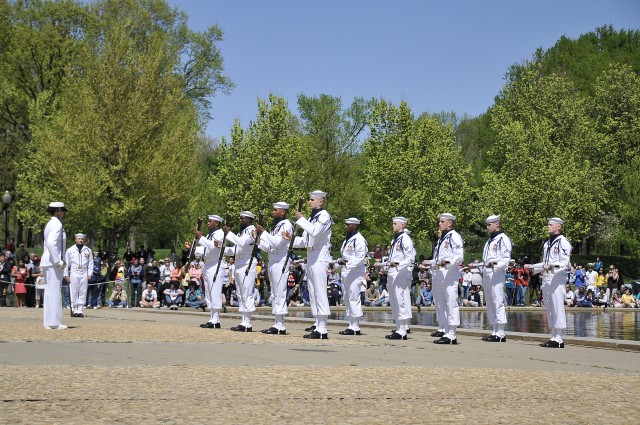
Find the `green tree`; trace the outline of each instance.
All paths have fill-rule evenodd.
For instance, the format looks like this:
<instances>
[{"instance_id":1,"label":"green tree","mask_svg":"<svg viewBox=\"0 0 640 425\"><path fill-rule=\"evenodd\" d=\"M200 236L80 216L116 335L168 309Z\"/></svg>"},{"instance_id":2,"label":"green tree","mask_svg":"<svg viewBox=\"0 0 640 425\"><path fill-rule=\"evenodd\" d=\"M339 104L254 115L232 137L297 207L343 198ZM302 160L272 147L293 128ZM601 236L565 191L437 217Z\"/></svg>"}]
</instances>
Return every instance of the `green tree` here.
<instances>
[{"instance_id":1,"label":"green tree","mask_svg":"<svg viewBox=\"0 0 640 425\"><path fill-rule=\"evenodd\" d=\"M444 126L440 120L428 115L414 118L408 105L404 101L397 107L381 99L374 107L370 123L371 134L363 146L364 182L368 198L366 204L366 216L371 225L372 240L385 240L389 238L392 217L401 214L409 219L409 226L418 242L434 238L439 214L447 211L459 216L458 222L461 227L467 222L473 207L473 190L470 185L470 169L462 162L460 149L456 145L452 125Z\"/></svg>"},{"instance_id":2,"label":"green tree","mask_svg":"<svg viewBox=\"0 0 640 425\"><path fill-rule=\"evenodd\" d=\"M364 211L362 200L366 199L360 177L361 166L359 161L362 135L365 130L374 100L368 100L356 97L349 107L344 108L342 101L339 97L322 94L316 97L309 97L301 93L298 97L298 106L301 122L301 128L304 135L303 142L305 146L305 159L303 165L307 179L302 186L308 191L319 189L329 193L328 209L336 221L353 216L361 216ZM343 226L337 226L335 233L336 244L344 234Z\"/></svg>"},{"instance_id":3,"label":"green tree","mask_svg":"<svg viewBox=\"0 0 640 425\"><path fill-rule=\"evenodd\" d=\"M71 229L82 228L92 236L105 238L111 248L135 225L142 232L161 232L168 227L172 235L180 217L187 216L194 206L191 200L203 177L196 153L204 150L199 134L198 107L185 91L183 79L174 73L181 58L171 46L172 34L157 27L140 38L135 36L143 19L132 19L144 15L142 2L106 2L95 5L94 11L101 24L88 33L90 56L81 73L68 83L68 89L56 99L49 97L38 105L54 102L55 108L33 108L33 148L25 161L18 182L18 192L30 194L19 201L20 217L33 227L43 224L42 212L51 199L63 200L70 206L69 223ZM155 13L159 12L154 6L167 6L164 2L150 1L147 6Z\"/></svg>"},{"instance_id":4,"label":"green tree","mask_svg":"<svg viewBox=\"0 0 640 425\"><path fill-rule=\"evenodd\" d=\"M578 241L590 235L605 206L603 199L605 176L598 159L612 147L606 138L596 132L595 126L588 113L588 102L578 93L569 79L556 75L541 75L541 66L534 63L505 87L491 111L492 128L496 135L495 144L488 154L490 167L486 170L476 220L480 221L489 214L501 213L510 236L518 247L530 252L539 246L539 241L545 237L544 225L547 217L558 216L566 220L565 233L571 240Z\"/></svg>"},{"instance_id":5,"label":"green tree","mask_svg":"<svg viewBox=\"0 0 640 425\"><path fill-rule=\"evenodd\" d=\"M208 182L205 192L212 194L203 198L206 204L201 206L209 211L228 212L235 218L241 210L252 210L255 214L260 209L270 212L273 202L282 200L291 204L293 210L296 201L306 190L301 183L307 179L302 165L303 149L298 120L291 113L285 100L274 95L270 95L268 101L259 99L256 120L251 122L247 130L243 130L237 121L233 128L230 141L223 140L215 154L215 161L208 175Z\"/></svg>"}]
</instances>

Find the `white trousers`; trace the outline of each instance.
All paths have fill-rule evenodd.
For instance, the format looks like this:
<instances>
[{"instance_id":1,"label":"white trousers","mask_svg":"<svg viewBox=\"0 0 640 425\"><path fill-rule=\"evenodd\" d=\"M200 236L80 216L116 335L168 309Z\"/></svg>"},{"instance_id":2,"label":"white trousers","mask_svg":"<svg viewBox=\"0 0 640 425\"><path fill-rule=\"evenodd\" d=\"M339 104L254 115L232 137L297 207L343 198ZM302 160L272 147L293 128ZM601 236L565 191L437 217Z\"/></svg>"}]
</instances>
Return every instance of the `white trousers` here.
<instances>
[{"instance_id":1,"label":"white trousers","mask_svg":"<svg viewBox=\"0 0 640 425\"><path fill-rule=\"evenodd\" d=\"M209 264L205 265L203 272L205 284L204 292L206 305L210 308L211 314L211 322L216 324L219 320L219 312L222 308L222 285L223 281L222 276L222 270L218 270L218 275L214 283L214 277L218 263L211 265Z\"/></svg>"},{"instance_id":2,"label":"white trousers","mask_svg":"<svg viewBox=\"0 0 640 425\"><path fill-rule=\"evenodd\" d=\"M485 294L485 298L488 321L495 332L497 329L496 325L505 325L507 321L505 305L505 297L504 288L505 272L502 270L497 273L490 269L485 268L483 275L483 289Z\"/></svg>"},{"instance_id":3,"label":"white trousers","mask_svg":"<svg viewBox=\"0 0 640 425\"><path fill-rule=\"evenodd\" d=\"M397 324L399 320L408 320L412 318L411 299L410 295L411 281L411 273L409 270L405 269L398 271L393 268L388 271L387 286L389 294L389 299L393 317Z\"/></svg>"},{"instance_id":4,"label":"white trousers","mask_svg":"<svg viewBox=\"0 0 640 425\"><path fill-rule=\"evenodd\" d=\"M359 267L348 270L344 267L341 273L341 279L344 285L345 291L344 297L345 301L345 313L350 323L349 328L355 330L359 330L358 319L363 316L360 294L360 288L364 273L364 271Z\"/></svg>"},{"instance_id":5,"label":"white trousers","mask_svg":"<svg viewBox=\"0 0 640 425\"><path fill-rule=\"evenodd\" d=\"M460 325L460 320L458 300L458 284L456 274L458 268L452 268L450 271L440 267L436 272L433 279L434 299L436 303L437 316L439 323L439 330L442 330L450 338L455 338L456 327Z\"/></svg>"},{"instance_id":6,"label":"white trousers","mask_svg":"<svg viewBox=\"0 0 640 425\"><path fill-rule=\"evenodd\" d=\"M244 318L247 314L250 318L250 313L256 310L255 303L253 296L253 291L255 287L256 277L256 261L253 261L249 270L248 274L244 275L248 266L248 262L240 266L236 262L236 268L234 276L236 287L236 292L238 296L239 304L238 312L243 314Z\"/></svg>"},{"instance_id":7,"label":"white trousers","mask_svg":"<svg viewBox=\"0 0 640 425\"><path fill-rule=\"evenodd\" d=\"M282 269L285 262L286 256L284 256L280 259L273 258L273 263L270 262L268 269L268 274L271 285L271 291L273 296L272 305L272 314L277 315L284 315L288 314L288 307L286 302L288 286L288 269L282 274Z\"/></svg>"},{"instance_id":8,"label":"white trousers","mask_svg":"<svg viewBox=\"0 0 640 425\"><path fill-rule=\"evenodd\" d=\"M85 305L87 295L88 283L88 278L86 273L76 274L72 272L69 277L69 284L71 308L74 313L82 313Z\"/></svg>"},{"instance_id":9,"label":"white trousers","mask_svg":"<svg viewBox=\"0 0 640 425\"><path fill-rule=\"evenodd\" d=\"M563 342L562 338L562 334L566 328L566 317L564 305L564 299L566 275L564 271L560 271L555 273L543 273L541 288L544 300L544 304L546 309L548 326L551 328L551 339L559 342Z\"/></svg>"},{"instance_id":10,"label":"white trousers","mask_svg":"<svg viewBox=\"0 0 640 425\"><path fill-rule=\"evenodd\" d=\"M63 271L57 267L53 266L45 266L42 267L45 274L46 289L44 293L44 307L43 311L44 315L44 327L54 327L62 324L62 306L61 287L63 276Z\"/></svg>"}]
</instances>

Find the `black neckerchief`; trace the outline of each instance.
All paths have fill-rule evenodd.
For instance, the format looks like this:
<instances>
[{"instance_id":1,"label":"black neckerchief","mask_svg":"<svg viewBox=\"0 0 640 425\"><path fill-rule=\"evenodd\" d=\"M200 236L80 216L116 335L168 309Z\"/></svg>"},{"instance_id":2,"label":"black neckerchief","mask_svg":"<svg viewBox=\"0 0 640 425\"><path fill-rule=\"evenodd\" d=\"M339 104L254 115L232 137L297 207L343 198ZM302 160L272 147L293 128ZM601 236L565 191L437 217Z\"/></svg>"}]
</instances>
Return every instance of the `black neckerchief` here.
<instances>
[{"instance_id":1,"label":"black neckerchief","mask_svg":"<svg viewBox=\"0 0 640 425\"><path fill-rule=\"evenodd\" d=\"M313 220L323 209L324 208L318 208L316 209L312 209L311 214L309 221Z\"/></svg>"},{"instance_id":2,"label":"black neckerchief","mask_svg":"<svg viewBox=\"0 0 640 425\"><path fill-rule=\"evenodd\" d=\"M285 217L276 217L278 218L274 218L272 231L274 231L279 223L284 220L285 220Z\"/></svg>"},{"instance_id":3,"label":"black neckerchief","mask_svg":"<svg viewBox=\"0 0 640 425\"><path fill-rule=\"evenodd\" d=\"M347 242L354 236L359 232L357 231L353 231L351 232L347 232L345 236L345 239Z\"/></svg>"},{"instance_id":4,"label":"black neckerchief","mask_svg":"<svg viewBox=\"0 0 640 425\"><path fill-rule=\"evenodd\" d=\"M240 224L239 227L239 233L240 233L245 229L251 225L253 223L248 223L250 224Z\"/></svg>"},{"instance_id":5,"label":"black neckerchief","mask_svg":"<svg viewBox=\"0 0 640 425\"><path fill-rule=\"evenodd\" d=\"M551 235L549 241L549 246L551 246L558 237L562 235L560 234L553 234L555 235Z\"/></svg>"},{"instance_id":6,"label":"black neckerchief","mask_svg":"<svg viewBox=\"0 0 640 425\"><path fill-rule=\"evenodd\" d=\"M502 233L501 231L497 231L490 233L490 240L492 240L496 238L496 237Z\"/></svg>"},{"instance_id":7,"label":"black neckerchief","mask_svg":"<svg viewBox=\"0 0 640 425\"><path fill-rule=\"evenodd\" d=\"M452 229L450 229L442 231L442 233L440 237L440 242L444 241L444 240L446 236Z\"/></svg>"},{"instance_id":8,"label":"black neckerchief","mask_svg":"<svg viewBox=\"0 0 640 425\"><path fill-rule=\"evenodd\" d=\"M392 241L392 245L395 244L395 243L400 236L405 232L403 231L401 231L397 233L394 233Z\"/></svg>"},{"instance_id":9,"label":"black neckerchief","mask_svg":"<svg viewBox=\"0 0 640 425\"><path fill-rule=\"evenodd\" d=\"M75 245L79 252L80 251L83 249L83 244L77 244Z\"/></svg>"}]
</instances>

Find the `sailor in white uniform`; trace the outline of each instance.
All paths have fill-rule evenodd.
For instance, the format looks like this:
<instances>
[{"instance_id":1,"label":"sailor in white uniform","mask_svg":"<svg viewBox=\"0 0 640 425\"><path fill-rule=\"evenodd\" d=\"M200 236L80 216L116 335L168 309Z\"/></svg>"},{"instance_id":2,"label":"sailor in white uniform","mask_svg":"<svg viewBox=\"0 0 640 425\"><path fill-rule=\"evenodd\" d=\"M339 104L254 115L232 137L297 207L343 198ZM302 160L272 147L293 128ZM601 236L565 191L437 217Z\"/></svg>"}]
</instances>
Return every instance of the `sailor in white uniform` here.
<instances>
[{"instance_id":1,"label":"sailor in white uniform","mask_svg":"<svg viewBox=\"0 0 640 425\"><path fill-rule=\"evenodd\" d=\"M44 249L40 264L45 274L46 289L44 295L44 327L47 329L67 329L66 325L62 324L61 286L64 270L66 267L64 260L64 249L66 245L66 235L61 221L65 216L67 210L63 202L51 202L48 207L48 211L51 215L51 219L47 224L44 231Z\"/></svg>"},{"instance_id":2,"label":"sailor in white uniform","mask_svg":"<svg viewBox=\"0 0 640 425\"><path fill-rule=\"evenodd\" d=\"M288 252L289 241L282 236L286 233L290 235L293 231L293 226L291 222L287 217L290 206L285 202L280 201L273 204L272 216L273 220L273 226L270 232L265 232L261 225L256 226L257 232L260 236L260 248L269 254L268 275L271 284L272 306L272 313L275 318L275 322L273 326L262 331L264 334L286 335L286 329L284 321L284 317L288 314L287 297L288 283L288 270L283 271Z\"/></svg>"},{"instance_id":3,"label":"sailor in white uniform","mask_svg":"<svg viewBox=\"0 0 640 425\"><path fill-rule=\"evenodd\" d=\"M64 271L64 276L69 283L71 308L72 310L72 317L84 317L83 311L87 294L88 282L92 276L94 263L92 250L83 243L86 237L83 233L75 233L75 244L65 251L65 261L67 265Z\"/></svg>"},{"instance_id":4,"label":"sailor in white uniform","mask_svg":"<svg viewBox=\"0 0 640 425\"><path fill-rule=\"evenodd\" d=\"M367 243L365 239L359 231L360 223L359 219L353 217L345 220L346 228L346 236L341 248L341 258L337 261L341 268L341 280L344 286L345 310L345 314L349 322L348 328L338 333L343 335L361 335L359 320L363 315L361 303L360 289L365 280L366 266L368 251Z\"/></svg>"},{"instance_id":5,"label":"sailor in white uniform","mask_svg":"<svg viewBox=\"0 0 640 425\"><path fill-rule=\"evenodd\" d=\"M564 306L564 287L567 277L567 273L571 267L570 258L572 247L568 240L561 233L563 229L564 221L558 217L548 218L547 230L550 236L543 246L543 261L535 264L526 264L524 268L530 268L535 273L543 273L541 288L547 315L547 321L551 331L551 338L540 346L548 348L565 348L562 336L567 327Z\"/></svg>"},{"instance_id":6,"label":"sailor in white uniform","mask_svg":"<svg viewBox=\"0 0 640 425\"><path fill-rule=\"evenodd\" d=\"M325 208L327 193L317 190L309 193L309 204L312 210L310 218L306 219L300 212L296 212L296 224L304 230L302 236L294 238L294 247L307 249L307 264L306 271L311 310L315 318L315 324L305 330L311 331L303 338L318 339L328 339L327 328L327 319L330 313L327 290L327 275L328 265L331 261L331 229L333 222L330 215Z\"/></svg>"},{"instance_id":7,"label":"sailor in white uniform","mask_svg":"<svg viewBox=\"0 0 640 425\"><path fill-rule=\"evenodd\" d=\"M204 251L201 256L201 260L204 264L203 267L205 302L210 309L210 319L199 326L203 328L217 329L221 328L219 315L222 308L222 294L223 274L222 270L226 267L223 256L220 266L218 267L224 234L221 228L222 218L218 215L213 214L207 216L207 223L208 233L206 236L200 231L195 231L195 238L199 246L196 249L196 257L202 247ZM214 275L218 269L218 276Z\"/></svg>"},{"instance_id":8,"label":"sailor in white uniform","mask_svg":"<svg viewBox=\"0 0 640 425\"><path fill-rule=\"evenodd\" d=\"M236 293L238 297L239 305L238 311L242 316L241 324L231 328L232 331L243 332L252 332L251 315L256 310L255 301L253 296L256 280L256 269L257 261L254 257L251 261L256 235L256 230L253 221L255 218L255 214L249 211L242 211L240 214L239 231L237 234L231 232L228 226L224 226L223 230L226 234L226 240L232 243L234 246L225 248L225 254L235 256L235 264L234 279L236 286Z\"/></svg>"},{"instance_id":9,"label":"sailor in white uniform","mask_svg":"<svg viewBox=\"0 0 640 425\"><path fill-rule=\"evenodd\" d=\"M444 329L435 334L441 338L433 341L437 344L457 344L456 329L460 322L458 299L458 291L459 267L463 262L463 241L461 237L453 228L456 217L449 213L442 213L439 218L439 228L441 235L434 250L433 263L435 270L433 278L433 292L439 322L439 329Z\"/></svg>"},{"instance_id":10,"label":"sailor in white uniform","mask_svg":"<svg viewBox=\"0 0 640 425\"><path fill-rule=\"evenodd\" d=\"M483 251L482 265L483 269L482 279L485 296L486 306L488 321L492 329L491 335L481 338L486 342L506 342L505 329L507 321L505 305L505 298L504 287L507 268L511 259L512 243L510 239L501 231L501 223L499 215L493 215L486 218L486 223L489 234L489 238L485 244Z\"/></svg>"}]
</instances>

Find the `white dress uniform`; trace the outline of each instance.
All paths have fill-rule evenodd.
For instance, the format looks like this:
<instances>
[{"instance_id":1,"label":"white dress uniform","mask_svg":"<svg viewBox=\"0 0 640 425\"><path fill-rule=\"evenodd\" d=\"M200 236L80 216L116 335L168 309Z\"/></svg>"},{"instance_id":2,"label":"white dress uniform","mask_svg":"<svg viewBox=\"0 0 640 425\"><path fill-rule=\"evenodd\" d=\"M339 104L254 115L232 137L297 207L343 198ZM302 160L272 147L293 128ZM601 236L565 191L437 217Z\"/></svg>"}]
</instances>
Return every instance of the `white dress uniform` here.
<instances>
[{"instance_id":1,"label":"white dress uniform","mask_svg":"<svg viewBox=\"0 0 640 425\"><path fill-rule=\"evenodd\" d=\"M547 316L547 321L551 331L551 341L555 341L559 344L563 344L562 334L566 328L566 318L564 306L564 300L565 284L567 277L566 273L571 268L570 258L572 247L568 240L562 234L553 235L552 237L544 243L543 250L543 261L532 265L531 267L535 273L543 272L541 285Z\"/></svg>"},{"instance_id":2,"label":"white dress uniform","mask_svg":"<svg viewBox=\"0 0 640 425\"><path fill-rule=\"evenodd\" d=\"M341 248L341 258L344 263L341 270L341 280L344 285L345 293L345 312L349 322L348 328L354 331L360 331L359 320L363 315L361 303L360 290L365 279L367 253L368 255L367 242L360 232L356 233L344 241ZM347 219L348 224L351 219Z\"/></svg>"},{"instance_id":3,"label":"white dress uniform","mask_svg":"<svg viewBox=\"0 0 640 425\"><path fill-rule=\"evenodd\" d=\"M482 278L482 283L485 295L486 306L488 321L492 329L492 334L502 339L505 337L504 329L507 322L505 303L504 282L505 284L506 270L511 258L512 242L504 233L500 232L488 239L484 247L482 261L484 267ZM487 220L495 218L494 222L499 220L499 216L491 216Z\"/></svg>"},{"instance_id":4,"label":"white dress uniform","mask_svg":"<svg viewBox=\"0 0 640 425\"><path fill-rule=\"evenodd\" d=\"M284 317L288 314L287 298L288 280L288 270L282 272L287 256L289 240L283 238L283 232L293 234L293 226L290 220L286 219L282 219L276 223L270 232L263 232L260 239L260 248L269 254L268 275L271 284L272 302L272 313L275 317L275 322L274 327L280 331L285 331ZM281 205L276 208L282 208L283 203L273 205Z\"/></svg>"},{"instance_id":5,"label":"white dress uniform","mask_svg":"<svg viewBox=\"0 0 640 425\"><path fill-rule=\"evenodd\" d=\"M460 320L458 300L458 279L460 275L458 270L463 261L463 241L460 235L453 229L443 233L439 240L434 251L434 264L436 264L433 280L433 294L436 305L437 313L437 317L439 321L439 330L445 333L443 335L451 340L456 340L456 327L460 325ZM437 265L445 260L448 263L442 266Z\"/></svg>"},{"instance_id":6,"label":"white dress uniform","mask_svg":"<svg viewBox=\"0 0 640 425\"><path fill-rule=\"evenodd\" d=\"M322 335L327 335L327 319L330 313L327 290L327 275L328 265L331 261L331 227L333 223L330 214L323 208L307 220L303 217L296 221L297 225L304 230L303 235L294 239L294 247L307 249L307 264L306 271L311 310L316 320L316 331Z\"/></svg>"},{"instance_id":7,"label":"white dress uniform","mask_svg":"<svg viewBox=\"0 0 640 425\"><path fill-rule=\"evenodd\" d=\"M47 224L44 231L44 249L40 264L45 274L46 289L44 295L44 324L45 328L65 328L62 322L61 287L64 264L63 260L66 243L66 234L60 220L53 215ZM57 202L49 204L50 207L60 208L64 208L64 204Z\"/></svg>"},{"instance_id":8,"label":"white dress uniform","mask_svg":"<svg viewBox=\"0 0 640 425\"><path fill-rule=\"evenodd\" d=\"M210 310L210 318L208 322L213 325L219 324L219 314L222 307L222 299L223 271L226 266L223 258L216 278L214 283L214 278L220 257L220 253L222 248L216 247L216 243L221 244L224 237L224 231L220 228L213 231L210 231L208 235L200 237L198 241L199 247L204 247L204 251L202 255L202 261L204 262L203 273L205 284L204 292L205 294L205 301ZM209 219L222 223L222 217L215 215L210 215Z\"/></svg>"},{"instance_id":9,"label":"white dress uniform","mask_svg":"<svg viewBox=\"0 0 640 425\"><path fill-rule=\"evenodd\" d=\"M87 293L88 283L93 273L93 254L91 249L83 244L79 250L77 245L73 245L65 252L65 262L68 264L64 271L64 277L69 277L70 300L73 313L82 315L85 304ZM80 237L80 234L76 234L76 237Z\"/></svg>"},{"instance_id":10,"label":"white dress uniform","mask_svg":"<svg viewBox=\"0 0 640 425\"><path fill-rule=\"evenodd\" d=\"M415 261L416 253L412 240L407 231L394 235L390 245L391 247L388 258L388 264L393 263L397 263L395 267L389 266L387 273L387 287L389 294L389 300L396 326L395 332L403 337L406 336L412 316L411 298L410 294L413 266ZM398 219L394 217L394 222Z\"/></svg>"},{"instance_id":11,"label":"white dress uniform","mask_svg":"<svg viewBox=\"0 0 640 425\"><path fill-rule=\"evenodd\" d=\"M252 252L255 241L254 237L255 229L255 225L249 225L237 234L230 231L226 235L227 240L234 244L234 247L225 247L225 254L235 256L235 267L234 276L239 304L238 312L242 314L242 321L241 325L248 329L252 329L251 319L251 315L256 309L253 295L256 279L256 259L253 260L247 274ZM252 218L256 215L247 211L240 213Z\"/></svg>"}]
</instances>

